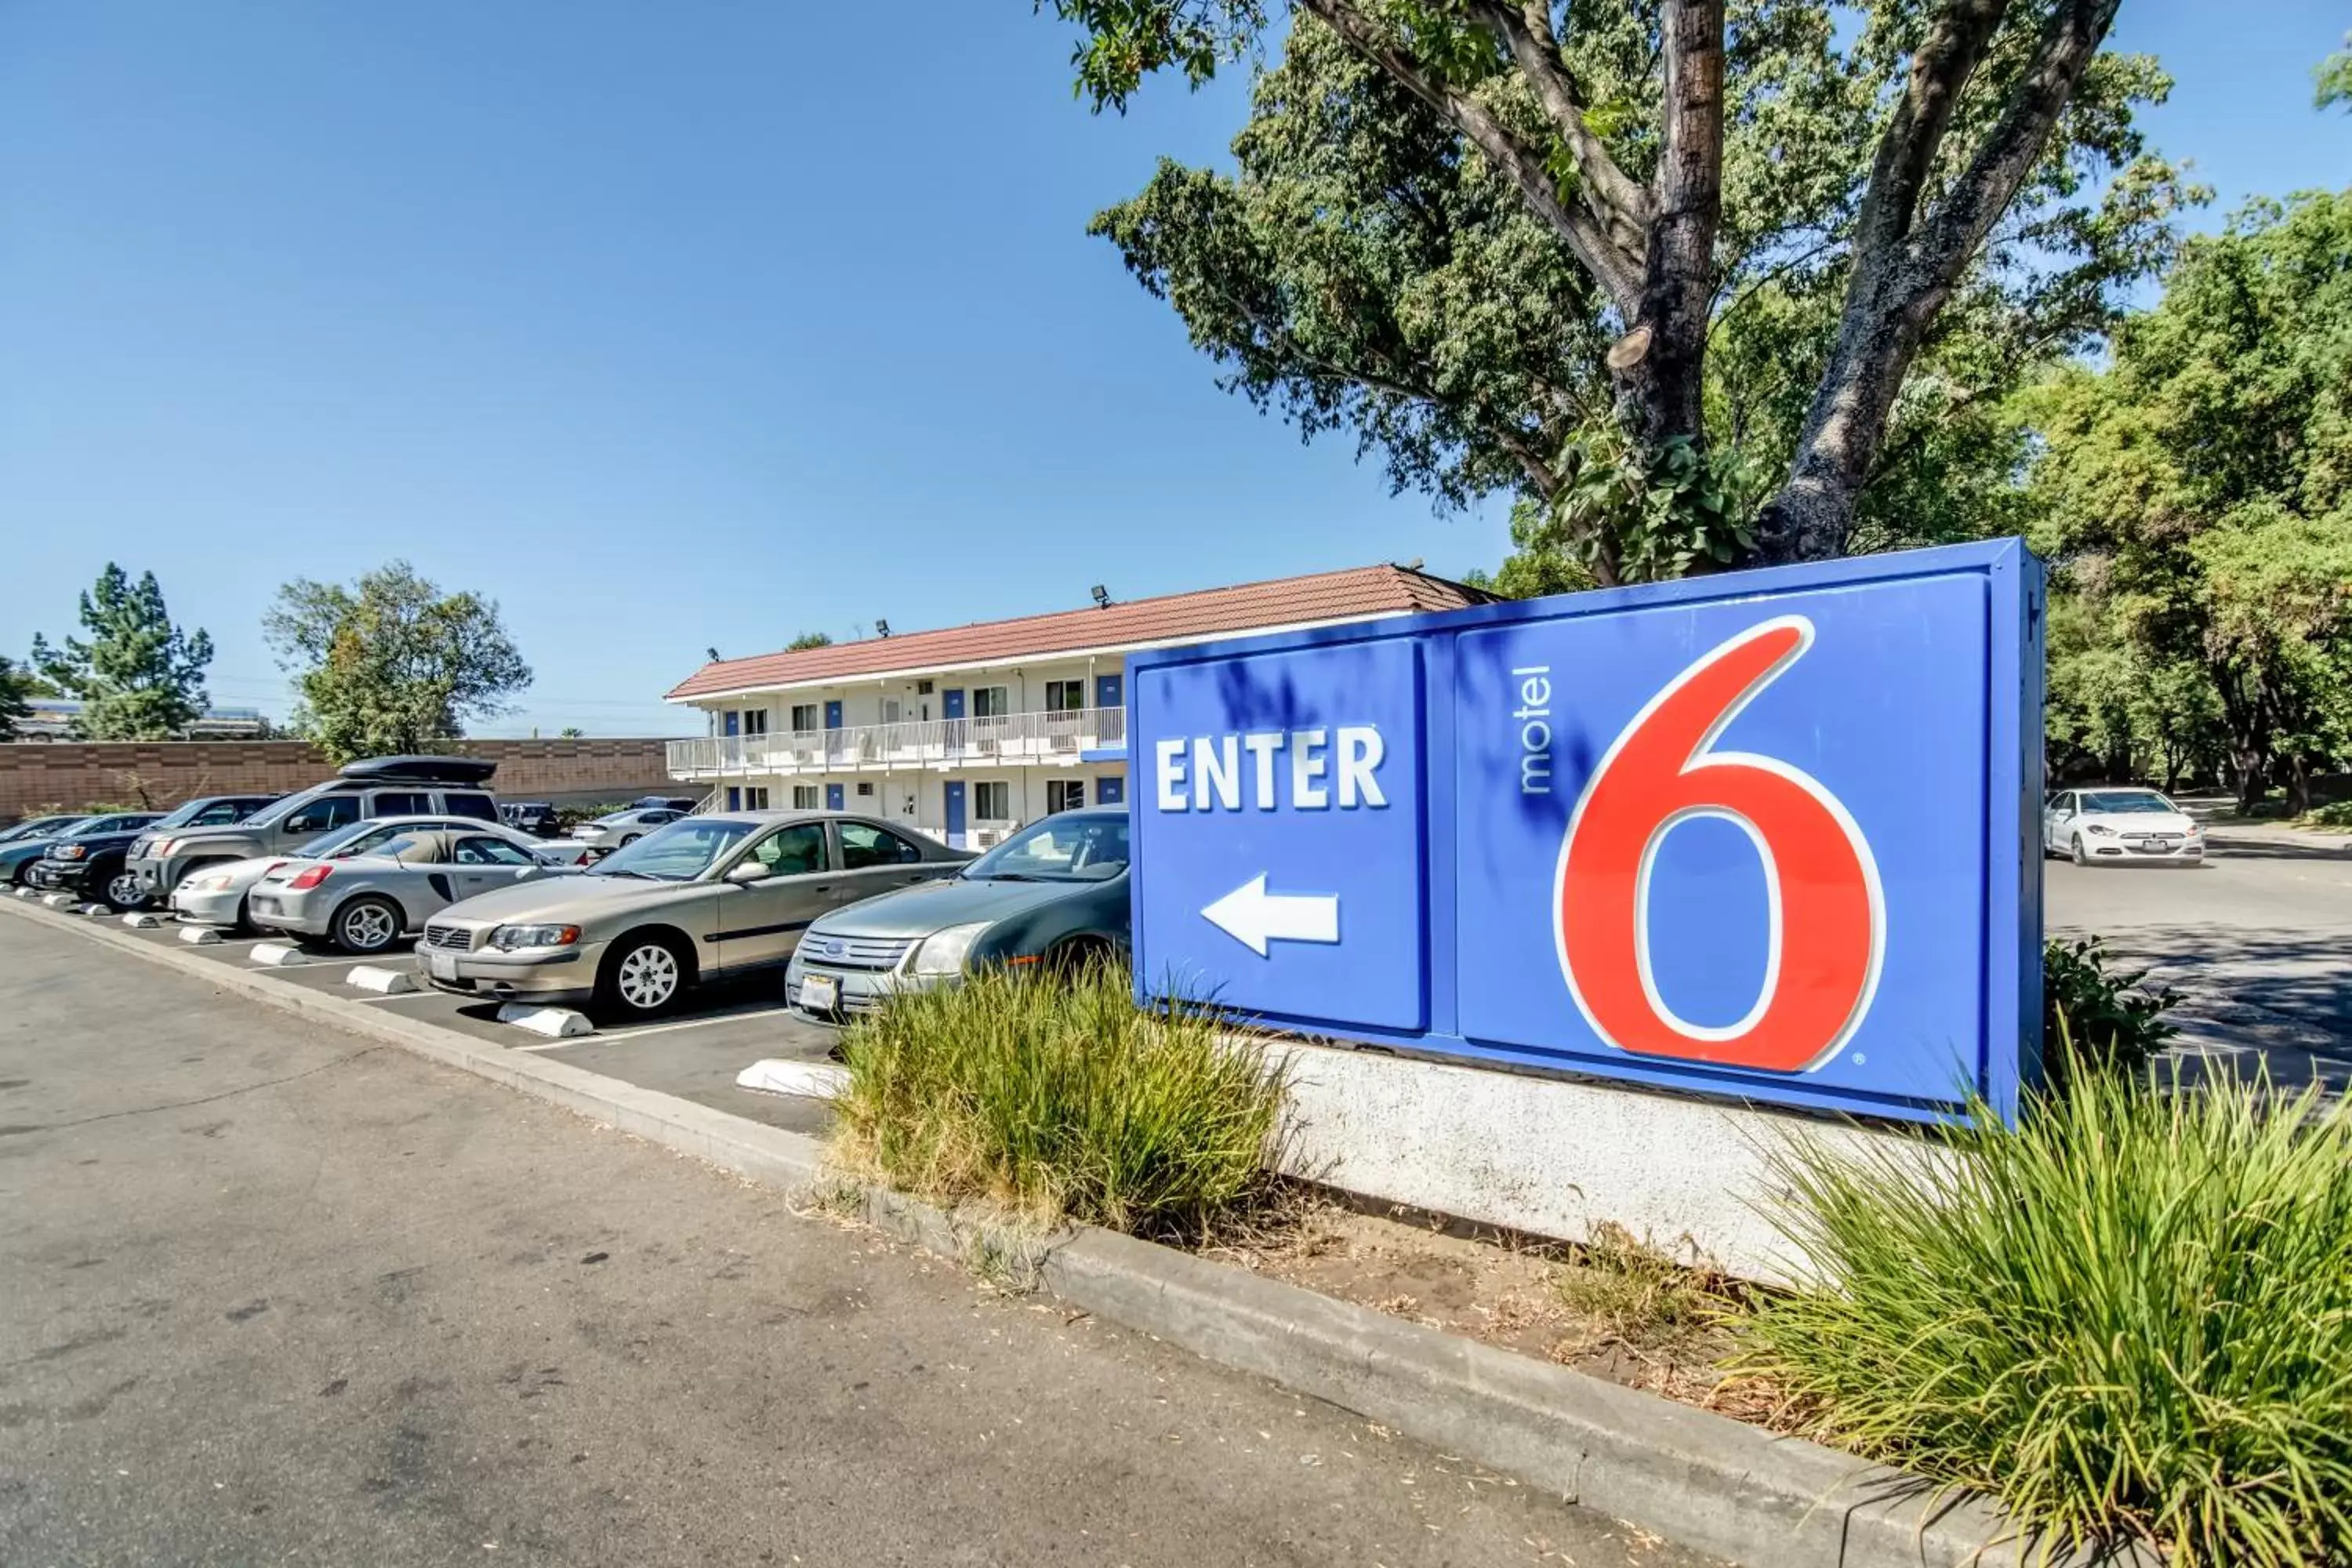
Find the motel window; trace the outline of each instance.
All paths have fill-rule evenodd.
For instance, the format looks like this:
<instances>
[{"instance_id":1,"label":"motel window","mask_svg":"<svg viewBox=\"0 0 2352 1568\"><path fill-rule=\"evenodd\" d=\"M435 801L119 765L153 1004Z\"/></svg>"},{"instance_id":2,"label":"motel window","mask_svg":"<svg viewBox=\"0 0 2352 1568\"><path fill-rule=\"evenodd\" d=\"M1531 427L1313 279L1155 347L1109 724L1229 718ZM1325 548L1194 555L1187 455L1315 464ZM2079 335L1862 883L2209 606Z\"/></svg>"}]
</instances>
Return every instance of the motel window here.
<instances>
[{"instance_id":1,"label":"motel window","mask_svg":"<svg viewBox=\"0 0 2352 1568\"><path fill-rule=\"evenodd\" d=\"M1081 808L1086 805L1086 783L1083 779L1063 780L1048 780L1047 788L1047 807L1049 814Z\"/></svg>"},{"instance_id":2,"label":"motel window","mask_svg":"<svg viewBox=\"0 0 2352 1568\"><path fill-rule=\"evenodd\" d=\"M816 703L793 704L791 710L791 727L797 733L813 733L822 727L821 707Z\"/></svg>"},{"instance_id":3,"label":"motel window","mask_svg":"<svg viewBox=\"0 0 2352 1568\"><path fill-rule=\"evenodd\" d=\"M761 811L769 809L770 800L770 789L765 786L751 786L744 789L744 809Z\"/></svg>"},{"instance_id":4,"label":"motel window","mask_svg":"<svg viewBox=\"0 0 2352 1568\"><path fill-rule=\"evenodd\" d=\"M764 709L746 709L741 713L741 733L746 736L763 736L769 732L769 712Z\"/></svg>"},{"instance_id":5,"label":"motel window","mask_svg":"<svg viewBox=\"0 0 2352 1568\"><path fill-rule=\"evenodd\" d=\"M979 820L993 822L1010 821L1012 817L1009 783L1002 781L974 783L971 787L974 815Z\"/></svg>"},{"instance_id":6,"label":"motel window","mask_svg":"<svg viewBox=\"0 0 2352 1568\"><path fill-rule=\"evenodd\" d=\"M1045 710L1051 712L1075 711L1087 707L1085 680L1081 679L1049 680L1045 685Z\"/></svg>"},{"instance_id":7,"label":"motel window","mask_svg":"<svg viewBox=\"0 0 2352 1568\"><path fill-rule=\"evenodd\" d=\"M792 794L793 808L798 810L812 810L819 808L821 802L819 786L814 785L793 785Z\"/></svg>"},{"instance_id":8,"label":"motel window","mask_svg":"<svg viewBox=\"0 0 2352 1568\"><path fill-rule=\"evenodd\" d=\"M973 688L971 696L972 716L976 718L1007 716L1012 711L1008 697L1008 689L1003 686Z\"/></svg>"}]
</instances>

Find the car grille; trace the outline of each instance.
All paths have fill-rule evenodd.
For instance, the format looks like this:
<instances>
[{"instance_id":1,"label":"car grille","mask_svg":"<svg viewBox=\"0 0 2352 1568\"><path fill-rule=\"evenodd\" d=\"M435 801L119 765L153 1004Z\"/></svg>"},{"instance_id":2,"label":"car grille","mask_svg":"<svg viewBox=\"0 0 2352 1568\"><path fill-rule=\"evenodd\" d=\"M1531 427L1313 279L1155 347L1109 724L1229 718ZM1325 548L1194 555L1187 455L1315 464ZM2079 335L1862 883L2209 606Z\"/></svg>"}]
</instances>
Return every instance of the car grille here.
<instances>
[{"instance_id":1,"label":"car grille","mask_svg":"<svg viewBox=\"0 0 2352 1568\"><path fill-rule=\"evenodd\" d=\"M881 971L894 969L915 942L913 938L837 936L811 933L802 943L801 952L810 962L838 969Z\"/></svg>"},{"instance_id":2,"label":"car grille","mask_svg":"<svg viewBox=\"0 0 2352 1568\"><path fill-rule=\"evenodd\" d=\"M425 928L424 941L426 946L445 950L471 951L474 944L475 932L468 929L452 925L428 923Z\"/></svg>"}]
</instances>

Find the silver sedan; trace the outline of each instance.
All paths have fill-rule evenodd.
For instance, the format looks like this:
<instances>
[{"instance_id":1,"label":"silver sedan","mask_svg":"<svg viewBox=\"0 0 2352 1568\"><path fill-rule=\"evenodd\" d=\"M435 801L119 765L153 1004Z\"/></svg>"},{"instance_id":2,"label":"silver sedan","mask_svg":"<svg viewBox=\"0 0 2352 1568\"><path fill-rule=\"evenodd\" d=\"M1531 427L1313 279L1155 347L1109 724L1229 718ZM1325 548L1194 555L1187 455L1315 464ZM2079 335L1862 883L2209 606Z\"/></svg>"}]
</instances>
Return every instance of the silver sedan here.
<instances>
[{"instance_id":1,"label":"silver sedan","mask_svg":"<svg viewBox=\"0 0 2352 1568\"><path fill-rule=\"evenodd\" d=\"M404 830L367 853L328 859L288 859L268 868L247 897L250 918L257 926L305 936L326 938L345 952L362 956L383 953L447 905L525 880L572 870L560 849L548 849L519 832L471 822L461 829Z\"/></svg>"},{"instance_id":2,"label":"silver sedan","mask_svg":"<svg viewBox=\"0 0 2352 1568\"><path fill-rule=\"evenodd\" d=\"M251 890L268 872L291 859L340 859L370 854L404 833L422 831L472 831L484 826L474 818L411 816L370 819L350 824L303 843L294 852L207 865L189 873L169 892L168 910L181 923L237 930L250 924L246 903ZM537 846L569 861L585 861L587 850L559 843ZM512 835L518 843L536 843L520 835Z\"/></svg>"}]
</instances>

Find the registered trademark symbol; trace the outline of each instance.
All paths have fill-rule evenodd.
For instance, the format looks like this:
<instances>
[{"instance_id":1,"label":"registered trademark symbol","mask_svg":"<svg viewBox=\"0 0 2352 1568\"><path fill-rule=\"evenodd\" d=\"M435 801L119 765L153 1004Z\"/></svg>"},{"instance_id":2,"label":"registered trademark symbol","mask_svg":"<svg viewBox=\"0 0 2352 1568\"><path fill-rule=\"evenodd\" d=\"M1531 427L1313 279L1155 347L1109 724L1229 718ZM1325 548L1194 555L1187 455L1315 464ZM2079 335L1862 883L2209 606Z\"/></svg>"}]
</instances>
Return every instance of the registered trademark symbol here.
<instances>
[{"instance_id":1,"label":"registered trademark symbol","mask_svg":"<svg viewBox=\"0 0 2352 1568\"><path fill-rule=\"evenodd\" d=\"M1851 1060L1858 1066L1866 1064L1866 1056L1861 1052L1853 1052Z\"/></svg>"}]
</instances>

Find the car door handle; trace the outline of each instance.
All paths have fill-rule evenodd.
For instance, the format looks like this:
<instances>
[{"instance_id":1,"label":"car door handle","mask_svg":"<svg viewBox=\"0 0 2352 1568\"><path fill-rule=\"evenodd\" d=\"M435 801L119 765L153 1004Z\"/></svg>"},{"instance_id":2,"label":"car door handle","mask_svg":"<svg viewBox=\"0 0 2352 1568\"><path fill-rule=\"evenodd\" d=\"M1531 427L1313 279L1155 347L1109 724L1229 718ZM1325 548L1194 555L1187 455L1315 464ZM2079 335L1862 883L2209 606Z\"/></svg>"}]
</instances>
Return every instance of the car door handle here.
<instances>
[{"instance_id":1,"label":"car door handle","mask_svg":"<svg viewBox=\"0 0 2352 1568\"><path fill-rule=\"evenodd\" d=\"M817 893L828 893L834 890L832 885L817 885L812 890Z\"/></svg>"}]
</instances>

